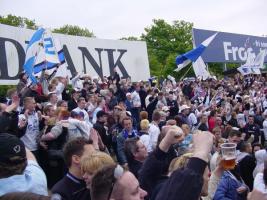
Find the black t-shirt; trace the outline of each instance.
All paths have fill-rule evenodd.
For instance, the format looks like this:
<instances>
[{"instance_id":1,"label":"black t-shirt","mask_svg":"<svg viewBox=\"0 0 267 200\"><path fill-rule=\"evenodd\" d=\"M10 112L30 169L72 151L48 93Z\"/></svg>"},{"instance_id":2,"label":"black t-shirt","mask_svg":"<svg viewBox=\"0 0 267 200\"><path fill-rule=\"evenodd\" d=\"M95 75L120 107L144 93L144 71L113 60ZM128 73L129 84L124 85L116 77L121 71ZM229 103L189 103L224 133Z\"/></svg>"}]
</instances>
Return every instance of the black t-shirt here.
<instances>
[{"instance_id":1,"label":"black t-shirt","mask_svg":"<svg viewBox=\"0 0 267 200\"><path fill-rule=\"evenodd\" d=\"M54 186L51 191L52 191L52 194L58 196L57 200L58 199L61 197L62 200L90 200L90 192L86 187L86 185L84 181L77 178L71 174L67 172L66 176L57 183Z\"/></svg>"}]
</instances>

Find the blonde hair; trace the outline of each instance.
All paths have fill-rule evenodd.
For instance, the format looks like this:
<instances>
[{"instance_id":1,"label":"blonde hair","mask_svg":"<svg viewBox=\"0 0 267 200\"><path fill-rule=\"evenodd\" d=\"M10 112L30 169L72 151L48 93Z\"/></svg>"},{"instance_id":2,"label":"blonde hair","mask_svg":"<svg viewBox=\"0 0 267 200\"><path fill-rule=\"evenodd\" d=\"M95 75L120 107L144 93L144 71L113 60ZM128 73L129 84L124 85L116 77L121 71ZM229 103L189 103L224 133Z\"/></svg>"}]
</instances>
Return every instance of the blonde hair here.
<instances>
[{"instance_id":1,"label":"blonde hair","mask_svg":"<svg viewBox=\"0 0 267 200\"><path fill-rule=\"evenodd\" d=\"M101 152L93 152L92 154L88 155L82 157L81 164L81 169L83 173L87 172L93 174L100 170L105 166L115 164L115 162L108 154Z\"/></svg>"},{"instance_id":2,"label":"blonde hair","mask_svg":"<svg viewBox=\"0 0 267 200\"><path fill-rule=\"evenodd\" d=\"M178 169L185 168L187 166L189 159L194 155L191 153L186 153L181 156L173 159L170 164L169 167L169 173L171 173Z\"/></svg>"},{"instance_id":3,"label":"blonde hair","mask_svg":"<svg viewBox=\"0 0 267 200\"><path fill-rule=\"evenodd\" d=\"M149 127L149 121L147 119L143 119L142 121L141 119L140 126L141 130L147 130Z\"/></svg>"}]
</instances>

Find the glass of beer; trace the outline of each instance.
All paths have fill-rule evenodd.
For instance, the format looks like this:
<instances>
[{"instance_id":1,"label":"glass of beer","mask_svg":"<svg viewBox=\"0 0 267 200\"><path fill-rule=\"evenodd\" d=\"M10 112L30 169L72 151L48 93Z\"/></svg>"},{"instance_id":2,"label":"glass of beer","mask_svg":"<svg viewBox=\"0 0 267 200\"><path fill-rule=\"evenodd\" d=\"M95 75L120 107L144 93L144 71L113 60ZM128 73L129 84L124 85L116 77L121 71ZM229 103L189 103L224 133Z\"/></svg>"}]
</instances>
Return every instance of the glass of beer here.
<instances>
[{"instance_id":1,"label":"glass of beer","mask_svg":"<svg viewBox=\"0 0 267 200\"><path fill-rule=\"evenodd\" d=\"M220 145L221 149L223 161L223 168L226 170L230 170L235 168L236 162L236 146L238 146L234 143L225 143Z\"/></svg>"}]
</instances>

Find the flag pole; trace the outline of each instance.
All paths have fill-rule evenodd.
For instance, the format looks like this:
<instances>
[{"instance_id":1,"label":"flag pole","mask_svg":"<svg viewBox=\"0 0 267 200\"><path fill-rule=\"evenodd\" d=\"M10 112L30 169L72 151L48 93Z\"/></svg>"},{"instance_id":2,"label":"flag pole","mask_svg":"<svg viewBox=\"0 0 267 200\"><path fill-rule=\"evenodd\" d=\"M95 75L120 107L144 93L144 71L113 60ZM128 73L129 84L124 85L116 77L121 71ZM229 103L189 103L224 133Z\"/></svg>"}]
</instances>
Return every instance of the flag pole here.
<instances>
[{"instance_id":1,"label":"flag pole","mask_svg":"<svg viewBox=\"0 0 267 200\"><path fill-rule=\"evenodd\" d=\"M192 64L183 76L182 76L181 80L183 80L183 79L187 74L192 67L193 66Z\"/></svg>"}]
</instances>

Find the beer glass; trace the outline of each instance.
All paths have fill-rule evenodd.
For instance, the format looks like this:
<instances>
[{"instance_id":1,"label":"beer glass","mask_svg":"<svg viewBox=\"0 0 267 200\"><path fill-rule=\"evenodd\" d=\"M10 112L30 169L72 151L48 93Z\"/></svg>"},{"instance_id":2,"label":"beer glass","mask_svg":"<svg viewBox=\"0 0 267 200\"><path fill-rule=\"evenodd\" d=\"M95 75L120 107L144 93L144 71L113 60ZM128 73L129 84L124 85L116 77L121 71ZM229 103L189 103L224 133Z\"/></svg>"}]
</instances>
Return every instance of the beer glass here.
<instances>
[{"instance_id":1,"label":"beer glass","mask_svg":"<svg viewBox=\"0 0 267 200\"><path fill-rule=\"evenodd\" d=\"M236 146L238 146L234 143L223 143L225 144L221 144L221 149L223 161L223 168L226 170L230 170L235 168L236 162Z\"/></svg>"}]
</instances>

